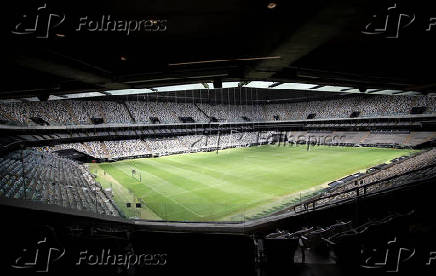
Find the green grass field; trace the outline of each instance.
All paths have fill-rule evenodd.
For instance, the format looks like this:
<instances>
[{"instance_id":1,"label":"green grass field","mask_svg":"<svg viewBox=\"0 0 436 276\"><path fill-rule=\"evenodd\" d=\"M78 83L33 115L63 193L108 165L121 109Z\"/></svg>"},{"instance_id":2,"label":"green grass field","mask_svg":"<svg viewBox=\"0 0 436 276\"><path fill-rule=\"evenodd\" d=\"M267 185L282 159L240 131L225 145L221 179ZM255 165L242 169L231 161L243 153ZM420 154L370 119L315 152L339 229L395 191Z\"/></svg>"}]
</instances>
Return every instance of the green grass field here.
<instances>
[{"instance_id":1,"label":"green grass field","mask_svg":"<svg viewBox=\"0 0 436 276\"><path fill-rule=\"evenodd\" d=\"M401 156L408 155L414 151L406 150L374 148L329 147L325 146L312 147L308 152L304 146L296 147L280 147L271 145L257 147L229 149L218 152L206 152L175 155L156 158L125 160L112 163L90 164L90 170L97 175L97 179L105 188L112 187L115 202L127 217L139 217L143 219L185 221L212 221L252 219L275 212L323 188L329 182ZM126 208L126 202L143 202L143 208ZM132 177L132 170L137 172Z\"/></svg>"}]
</instances>

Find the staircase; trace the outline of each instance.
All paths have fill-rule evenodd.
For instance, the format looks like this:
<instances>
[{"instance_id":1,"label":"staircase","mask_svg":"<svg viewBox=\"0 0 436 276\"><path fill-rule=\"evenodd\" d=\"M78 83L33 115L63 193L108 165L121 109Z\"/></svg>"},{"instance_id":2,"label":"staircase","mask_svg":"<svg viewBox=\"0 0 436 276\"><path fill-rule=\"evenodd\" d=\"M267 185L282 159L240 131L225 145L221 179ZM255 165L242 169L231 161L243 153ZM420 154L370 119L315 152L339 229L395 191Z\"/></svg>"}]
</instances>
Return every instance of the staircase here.
<instances>
[{"instance_id":1,"label":"staircase","mask_svg":"<svg viewBox=\"0 0 436 276\"><path fill-rule=\"evenodd\" d=\"M103 151L104 155L106 158L110 158L110 154L109 151L106 146L104 142L102 141L100 142L101 146L101 147Z\"/></svg>"},{"instance_id":2,"label":"staircase","mask_svg":"<svg viewBox=\"0 0 436 276\"><path fill-rule=\"evenodd\" d=\"M100 102L95 103L98 105L100 116L101 114L101 118L103 118L104 123L108 123L107 122L103 108Z\"/></svg>"},{"instance_id":3,"label":"staircase","mask_svg":"<svg viewBox=\"0 0 436 276\"><path fill-rule=\"evenodd\" d=\"M404 142L405 145L410 145L410 141L413 137L414 133L410 132L410 133L407 137Z\"/></svg>"},{"instance_id":4,"label":"staircase","mask_svg":"<svg viewBox=\"0 0 436 276\"><path fill-rule=\"evenodd\" d=\"M186 141L184 140L186 139L179 139L180 144L184 145L183 146L183 147L191 149L190 148L190 147Z\"/></svg>"},{"instance_id":5,"label":"staircase","mask_svg":"<svg viewBox=\"0 0 436 276\"><path fill-rule=\"evenodd\" d=\"M70 102L63 102L63 104L72 121L77 125L79 124L79 123L72 110L72 108L69 103Z\"/></svg>"},{"instance_id":6,"label":"staircase","mask_svg":"<svg viewBox=\"0 0 436 276\"><path fill-rule=\"evenodd\" d=\"M364 141L364 140L368 138L371 133L368 131L366 135L364 135L364 136L359 142L361 145Z\"/></svg>"},{"instance_id":7,"label":"staircase","mask_svg":"<svg viewBox=\"0 0 436 276\"><path fill-rule=\"evenodd\" d=\"M418 105L416 105L418 99L416 98L418 97L412 97L412 105L410 106L414 107Z\"/></svg>"},{"instance_id":8,"label":"staircase","mask_svg":"<svg viewBox=\"0 0 436 276\"><path fill-rule=\"evenodd\" d=\"M141 142L149 153L152 153L152 149L148 146L147 142L145 142L145 139L141 139Z\"/></svg>"},{"instance_id":9,"label":"staircase","mask_svg":"<svg viewBox=\"0 0 436 276\"><path fill-rule=\"evenodd\" d=\"M209 115L204 112L196 103L193 103L196 108L204 115L210 120L211 119Z\"/></svg>"},{"instance_id":10,"label":"staircase","mask_svg":"<svg viewBox=\"0 0 436 276\"><path fill-rule=\"evenodd\" d=\"M51 112L50 112L46 109L44 109L46 117L46 119L47 117L49 121L46 123L50 124L54 122L58 122L55 120L57 119L52 116L55 115Z\"/></svg>"},{"instance_id":11,"label":"staircase","mask_svg":"<svg viewBox=\"0 0 436 276\"><path fill-rule=\"evenodd\" d=\"M9 113L5 112L2 112L0 109L0 112L1 116L2 116L7 119L7 120L12 122L17 121L17 120L12 117Z\"/></svg>"},{"instance_id":12,"label":"staircase","mask_svg":"<svg viewBox=\"0 0 436 276\"><path fill-rule=\"evenodd\" d=\"M81 143L86 150L88 152L86 153L92 156L95 157L91 148L84 142Z\"/></svg>"},{"instance_id":13,"label":"staircase","mask_svg":"<svg viewBox=\"0 0 436 276\"><path fill-rule=\"evenodd\" d=\"M125 101L122 101L122 105L124 106L127 111L127 112L129 115L131 119L132 124L133 123L136 123L136 120L128 107L128 106Z\"/></svg>"}]
</instances>

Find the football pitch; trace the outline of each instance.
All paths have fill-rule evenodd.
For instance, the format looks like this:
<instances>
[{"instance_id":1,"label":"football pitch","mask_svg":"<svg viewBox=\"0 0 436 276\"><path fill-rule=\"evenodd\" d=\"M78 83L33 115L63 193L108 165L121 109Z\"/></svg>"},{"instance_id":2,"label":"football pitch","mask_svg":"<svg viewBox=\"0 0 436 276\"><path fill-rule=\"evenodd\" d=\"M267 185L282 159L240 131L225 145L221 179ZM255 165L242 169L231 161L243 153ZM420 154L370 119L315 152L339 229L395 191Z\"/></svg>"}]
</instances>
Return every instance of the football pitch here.
<instances>
[{"instance_id":1,"label":"football pitch","mask_svg":"<svg viewBox=\"0 0 436 276\"><path fill-rule=\"evenodd\" d=\"M127 217L135 217L152 220L187 221L237 221L256 218L273 213L314 193L325 187L330 182L401 156L410 155L414 150L405 150L380 148L316 146L307 151L305 146L293 147L281 147L273 145L228 149L217 152L205 152L182 154L154 158L132 159L109 163L89 164L91 172L97 175L97 180L105 188L111 187L115 203ZM135 208L135 203L141 203L142 208ZM133 203L129 209L125 203Z\"/></svg>"}]
</instances>

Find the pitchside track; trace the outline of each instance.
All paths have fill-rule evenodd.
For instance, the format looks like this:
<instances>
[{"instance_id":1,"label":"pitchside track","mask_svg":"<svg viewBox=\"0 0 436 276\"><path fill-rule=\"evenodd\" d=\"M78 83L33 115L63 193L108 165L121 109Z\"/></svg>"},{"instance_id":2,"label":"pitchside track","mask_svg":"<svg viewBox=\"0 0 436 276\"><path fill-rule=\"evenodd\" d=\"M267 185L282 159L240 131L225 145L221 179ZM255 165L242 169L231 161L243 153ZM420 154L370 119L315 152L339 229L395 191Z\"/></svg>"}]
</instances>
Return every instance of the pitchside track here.
<instances>
[{"instance_id":1,"label":"pitchside track","mask_svg":"<svg viewBox=\"0 0 436 276\"><path fill-rule=\"evenodd\" d=\"M399 157L411 154L414 150L354 147L330 147L324 146L312 147L308 152L304 146L296 147L281 147L269 145L256 147L228 149L217 152L204 152L174 155L156 158L125 160L112 163L90 164L90 168L104 188L112 187L115 202L126 216L155 220L188 221L213 221L253 219L270 214L304 198L325 187L329 182ZM142 202L142 208L126 208L126 202Z\"/></svg>"}]
</instances>

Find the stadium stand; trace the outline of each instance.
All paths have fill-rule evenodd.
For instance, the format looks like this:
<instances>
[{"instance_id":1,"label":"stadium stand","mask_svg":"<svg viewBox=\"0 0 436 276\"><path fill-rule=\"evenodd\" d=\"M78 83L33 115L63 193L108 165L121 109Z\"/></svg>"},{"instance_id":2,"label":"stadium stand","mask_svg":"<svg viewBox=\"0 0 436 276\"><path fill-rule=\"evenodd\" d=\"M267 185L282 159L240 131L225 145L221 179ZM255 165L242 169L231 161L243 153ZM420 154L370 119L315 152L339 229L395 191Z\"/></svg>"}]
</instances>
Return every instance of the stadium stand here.
<instances>
[{"instance_id":1,"label":"stadium stand","mask_svg":"<svg viewBox=\"0 0 436 276\"><path fill-rule=\"evenodd\" d=\"M411 182L434 178L436 175L436 149L430 149L411 156L407 158L403 158L386 166L381 169L372 171L366 174L359 175L359 177L327 189L314 197L292 207L295 212L299 212L307 210L310 205L313 209L317 208L364 195L378 192L400 186L410 184Z\"/></svg>"},{"instance_id":2,"label":"stadium stand","mask_svg":"<svg viewBox=\"0 0 436 276\"><path fill-rule=\"evenodd\" d=\"M220 148L238 147L247 146L254 144L265 143L269 142L272 132L266 132L259 136L257 132L244 132L242 133L237 133L218 135L193 135L163 138L122 140L114 141L92 142L75 143L61 144L50 147L40 147L34 148L43 151L51 152L68 149L74 149L96 158L111 158L116 159L126 157L149 155L158 155L156 156L178 153Z\"/></svg>"},{"instance_id":3,"label":"stadium stand","mask_svg":"<svg viewBox=\"0 0 436 276\"><path fill-rule=\"evenodd\" d=\"M405 96L393 96L374 95L370 97L358 95L334 100L314 101L280 104L258 104L236 105L232 104L226 105L222 104L214 105L208 104L144 101L125 101L124 104L118 101L76 100L62 100L42 102L23 103L0 103L0 121L13 121L18 123L30 125L35 124L30 118L38 117L52 125L91 124L91 118L102 118L105 123L118 123L127 124L133 121L140 123L150 123L150 118L158 118L160 123L180 123L179 117L191 118L196 122L209 122L213 117L220 121L234 122L253 121L273 121L277 119L284 120L300 120L307 119L309 115L316 114L316 119L337 118L349 118L354 112L360 112L358 117L372 117L394 115L410 115L410 111L417 106L426 108L424 114L432 114L436 112L436 97L417 96L413 97Z\"/></svg>"},{"instance_id":4,"label":"stadium stand","mask_svg":"<svg viewBox=\"0 0 436 276\"><path fill-rule=\"evenodd\" d=\"M301 144L341 146L410 147L434 142L436 135L430 127L422 128L422 122L406 119L402 121L399 116L410 116L411 110L418 106L427 115L436 113L436 102L434 97L420 97L369 95L351 95L333 100L317 100L276 104L254 103L245 105L177 102L84 99L80 100L62 100L42 102L20 102L0 104L0 120L24 125L24 131L19 130L19 135L3 136L1 142L5 152L10 146L28 142L31 148L23 151L23 162L19 162L21 151L12 151L2 157L1 167L4 177L0 191L2 196L9 198L32 199L71 208L96 212L100 214L119 215L119 211L85 167L56 153L78 152L96 160L103 161L142 157L155 157L173 154L216 150L234 147L243 147L276 142L290 145ZM427 150L412 157L401 159L363 174L345 176L327 189L288 210L298 212L307 210L309 205L320 207L356 196L360 188L369 193L408 183L416 176L426 178L434 174L436 150ZM284 131L275 128L283 121L306 121L309 115L316 119L285 127ZM35 117L47 122L48 126L36 126ZM139 128L129 127L133 123L144 123L146 127ZM394 116L391 121L381 120L382 116ZM265 123L263 131L256 123ZM276 141L272 138L278 135L283 138ZM100 125L94 127L97 118ZM55 127L53 131L48 131L51 127Z\"/></svg>"},{"instance_id":5,"label":"stadium stand","mask_svg":"<svg viewBox=\"0 0 436 276\"><path fill-rule=\"evenodd\" d=\"M119 215L118 211L111 201L110 197L105 194L101 187L85 167L71 160L59 157L58 155L46 152L39 152L31 150L24 150L22 151L16 151L0 158L0 196L8 198L27 199L44 202L61 206L67 208L83 210L100 214L115 216Z\"/></svg>"},{"instance_id":6,"label":"stadium stand","mask_svg":"<svg viewBox=\"0 0 436 276\"><path fill-rule=\"evenodd\" d=\"M382 217L369 219L364 223L354 226L351 220L345 221L339 220L333 224L320 226L307 226L295 231L281 230L268 234L264 238L267 245L270 240L285 240L294 241L295 247L291 254L294 263L316 264L323 263L332 264L339 263L348 259L346 255L350 253L350 251L345 250L351 248L355 243L360 242L376 241L385 236L380 236L383 229L390 231L400 223L411 219L416 211L412 210L404 213L395 213Z\"/></svg>"},{"instance_id":7,"label":"stadium stand","mask_svg":"<svg viewBox=\"0 0 436 276\"><path fill-rule=\"evenodd\" d=\"M290 131L286 133L287 137L287 143L292 144L304 144L310 140L312 143L322 145L355 145L378 146L388 145L407 146L415 146L433 140L435 137L435 133L431 132L403 132L387 131L381 132L359 131L325 131L321 132L307 131Z\"/></svg>"}]
</instances>

